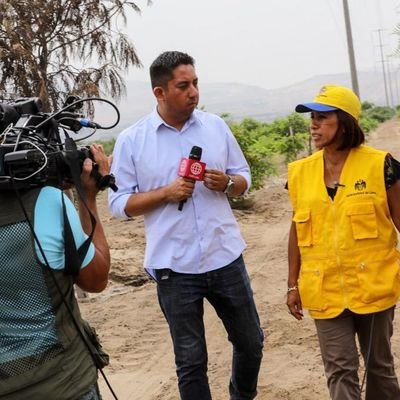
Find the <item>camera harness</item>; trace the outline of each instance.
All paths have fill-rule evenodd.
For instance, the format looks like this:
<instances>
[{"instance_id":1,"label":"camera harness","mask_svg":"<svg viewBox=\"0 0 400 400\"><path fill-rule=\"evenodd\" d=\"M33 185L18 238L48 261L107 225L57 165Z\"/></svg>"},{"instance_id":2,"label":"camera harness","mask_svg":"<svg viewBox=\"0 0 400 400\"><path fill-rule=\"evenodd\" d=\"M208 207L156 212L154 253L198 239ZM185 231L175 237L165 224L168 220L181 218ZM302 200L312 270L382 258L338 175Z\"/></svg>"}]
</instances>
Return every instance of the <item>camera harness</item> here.
<instances>
[{"instance_id":1,"label":"camera harness","mask_svg":"<svg viewBox=\"0 0 400 400\"><path fill-rule=\"evenodd\" d=\"M86 197L80 182L80 173L81 171L76 143L65 131L66 138L65 142L66 154L65 160L70 170L72 182L84 206L88 211L91 221L92 228L88 237L79 248L76 247L70 223L67 216L63 191L61 192L63 219L64 221L64 231L65 253L64 273L71 276L73 280L78 276L82 262L91 244L96 225L96 219L89 209L86 203ZM76 319L70 306L58 282L50 265L32 224L22 200L15 178L11 175L9 178L36 244L44 261L46 268L50 271L50 275L56 288L60 294L63 302L81 339L85 345L90 355L97 370L99 370L115 400L119 400L116 395L103 370L104 365L102 365L98 357L93 350L80 324ZM36 129L43 125L62 112L82 102L96 100L106 102L113 106L117 113L117 122L111 126L103 128L96 124L91 124L93 128L111 129L117 125L120 117L119 112L114 104L104 99L96 98L89 98L87 99L80 99L72 103L57 113L52 115L37 126ZM107 186L117 191L113 175L101 176L95 168L93 175L100 190L104 190ZM46 163L35 173L37 173L47 165L47 158ZM31 145L41 151L34 143L30 142ZM31 176L24 178L28 180Z\"/></svg>"}]
</instances>

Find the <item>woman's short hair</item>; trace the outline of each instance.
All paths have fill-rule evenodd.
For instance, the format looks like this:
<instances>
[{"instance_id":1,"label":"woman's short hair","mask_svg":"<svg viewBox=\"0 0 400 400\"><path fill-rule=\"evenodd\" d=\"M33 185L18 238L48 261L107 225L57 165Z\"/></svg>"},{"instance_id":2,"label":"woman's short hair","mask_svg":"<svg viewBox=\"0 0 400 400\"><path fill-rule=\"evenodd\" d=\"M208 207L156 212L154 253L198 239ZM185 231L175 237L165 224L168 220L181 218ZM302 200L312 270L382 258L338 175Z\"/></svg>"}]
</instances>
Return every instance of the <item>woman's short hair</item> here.
<instances>
[{"instance_id":1,"label":"woman's short hair","mask_svg":"<svg viewBox=\"0 0 400 400\"><path fill-rule=\"evenodd\" d=\"M337 133L343 132L341 136L342 139L337 150L343 150L357 147L365 142L365 136L363 131L357 120L352 116L346 112L339 109L336 111L338 118L338 129Z\"/></svg>"}]
</instances>

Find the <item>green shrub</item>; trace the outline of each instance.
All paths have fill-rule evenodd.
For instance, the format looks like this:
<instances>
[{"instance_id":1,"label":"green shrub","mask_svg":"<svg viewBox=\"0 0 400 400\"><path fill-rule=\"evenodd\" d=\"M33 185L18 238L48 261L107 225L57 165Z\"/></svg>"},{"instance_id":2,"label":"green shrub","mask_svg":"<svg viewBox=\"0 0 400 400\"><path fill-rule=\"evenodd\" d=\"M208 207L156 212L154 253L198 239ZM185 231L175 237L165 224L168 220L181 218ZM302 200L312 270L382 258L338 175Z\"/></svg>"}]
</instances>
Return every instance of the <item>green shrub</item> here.
<instances>
[{"instance_id":1,"label":"green shrub","mask_svg":"<svg viewBox=\"0 0 400 400\"><path fill-rule=\"evenodd\" d=\"M367 134L372 131L376 129L378 127L379 123L377 120L369 116L361 116L359 123L364 133Z\"/></svg>"},{"instance_id":2,"label":"green shrub","mask_svg":"<svg viewBox=\"0 0 400 400\"><path fill-rule=\"evenodd\" d=\"M392 108L385 106L377 106L370 109L365 112L365 116L374 119L379 122L381 123L392 118L395 114L395 110Z\"/></svg>"},{"instance_id":3,"label":"green shrub","mask_svg":"<svg viewBox=\"0 0 400 400\"><path fill-rule=\"evenodd\" d=\"M274 121L270 124L247 118L238 123L228 122L250 166L252 175L252 190L258 189L262 187L266 176L277 175L278 171L279 156L283 156L286 162L294 160L298 154L306 149L309 137L308 130L308 123L304 117L294 112L286 118L281 118Z\"/></svg>"}]
</instances>

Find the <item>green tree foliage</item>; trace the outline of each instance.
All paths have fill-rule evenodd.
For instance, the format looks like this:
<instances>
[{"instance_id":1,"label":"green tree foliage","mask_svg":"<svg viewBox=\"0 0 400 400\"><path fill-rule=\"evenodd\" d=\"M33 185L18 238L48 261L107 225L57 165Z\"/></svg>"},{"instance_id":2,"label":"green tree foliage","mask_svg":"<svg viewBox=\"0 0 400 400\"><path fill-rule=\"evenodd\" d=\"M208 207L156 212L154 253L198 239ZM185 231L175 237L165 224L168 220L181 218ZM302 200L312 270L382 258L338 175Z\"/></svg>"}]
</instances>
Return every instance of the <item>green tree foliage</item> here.
<instances>
[{"instance_id":1,"label":"green tree foliage","mask_svg":"<svg viewBox=\"0 0 400 400\"><path fill-rule=\"evenodd\" d=\"M305 119L303 115L296 113L292 113L288 117L275 120L269 125L268 130L269 137L274 140L276 152L284 156L285 162L289 162L295 160L300 153L310 146L309 137L309 122Z\"/></svg>"},{"instance_id":2,"label":"green tree foliage","mask_svg":"<svg viewBox=\"0 0 400 400\"><path fill-rule=\"evenodd\" d=\"M366 112L366 116L367 116L381 123L392 118L395 114L395 110L393 108L385 106L377 106L372 108Z\"/></svg>"},{"instance_id":3,"label":"green tree foliage","mask_svg":"<svg viewBox=\"0 0 400 400\"><path fill-rule=\"evenodd\" d=\"M297 155L306 148L308 141L308 125L306 120L299 114L291 114L289 117L275 120L272 124L263 123L253 119L247 118L238 123L228 122L250 166L252 175L252 189L258 189L262 187L266 176L277 174L278 168L279 156L283 156L286 161L290 161L296 158ZM227 115L222 116L227 120Z\"/></svg>"},{"instance_id":4,"label":"green tree foliage","mask_svg":"<svg viewBox=\"0 0 400 400\"><path fill-rule=\"evenodd\" d=\"M368 111L369 110L370 110L376 106L372 103L367 101L363 101L365 102L362 102L362 113L364 113Z\"/></svg>"},{"instance_id":5,"label":"green tree foliage","mask_svg":"<svg viewBox=\"0 0 400 400\"><path fill-rule=\"evenodd\" d=\"M362 102L362 111L360 120L360 124L363 130L366 134L376 129L379 124L391 118L395 115L396 111L390 107L384 106L376 106L370 102Z\"/></svg>"},{"instance_id":6,"label":"green tree foliage","mask_svg":"<svg viewBox=\"0 0 400 400\"><path fill-rule=\"evenodd\" d=\"M267 124L252 119L245 119L239 123L230 123L230 127L238 142L251 168L252 178L252 188L255 189L262 187L262 181L264 176L274 174L276 171L276 166L273 160L273 153L271 149L261 143L259 139L264 136Z\"/></svg>"},{"instance_id":7,"label":"green tree foliage","mask_svg":"<svg viewBox=\"0 0 400 400\"><path fill-rule=\"evenodd\" d=\"M10 96L41 97L46 109L58 107L65 99L66 95L71 93L88 96L99 96L101 91L115 98L121 97L125 89L122 73L130 66L140 66L140 61L129 38L112 25L120 21L125 25L127 9L140 10L132 1L119 0L1 0L0 8L0 94L3 98ZM90 66L94 58L98 67Z\"/></svg>"},{"instance_id":8,"label":"green tree foliage","mask_svg":"<svg viewBox=\"0 0 400 400\"><path fill-rule=\"evenodd\" d=\"M361 116L359 123L364 133L367 134L372 131L376 129L378 127L379 123L378 121L366 115L365 116Z\"/></svg>"}]
</instances>

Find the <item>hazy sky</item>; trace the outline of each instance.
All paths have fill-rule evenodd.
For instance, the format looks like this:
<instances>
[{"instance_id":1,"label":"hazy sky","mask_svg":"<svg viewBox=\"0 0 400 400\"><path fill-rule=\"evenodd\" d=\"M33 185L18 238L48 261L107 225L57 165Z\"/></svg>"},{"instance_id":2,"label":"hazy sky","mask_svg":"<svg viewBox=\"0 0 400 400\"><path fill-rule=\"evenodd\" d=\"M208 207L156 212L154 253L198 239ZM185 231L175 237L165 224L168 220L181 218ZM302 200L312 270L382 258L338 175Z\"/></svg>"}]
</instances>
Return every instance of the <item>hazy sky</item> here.
<instances>
[{"instance_id":1,"label":"hazy sky","mask_svg":"<svg viewBox=\"0 0 400 400\"><path fill-rule=\"evenodd\" d=\"M165 50L178 50L186 52L194 57L200 82L235 82L255 85L270 89L287 85L321 74L349 72L348 54L342 0L154 0L149 8L145 0L136 0L136 4L143 9L141 14L129 13L128 24L124 30L131 37L143 64L143 69L134 68L130 71L128 79L148 81L148 67L156 56ZM378 30L381 30L382 51L385 57L390 56L395 50L398 36L393 34L396 24L400 23L400 0L348 0L356 59L357 70L373 69L382 74L381 51ZM399 70L400 58L390 57L392 74Z\"/></svg>"}]
</instances>

